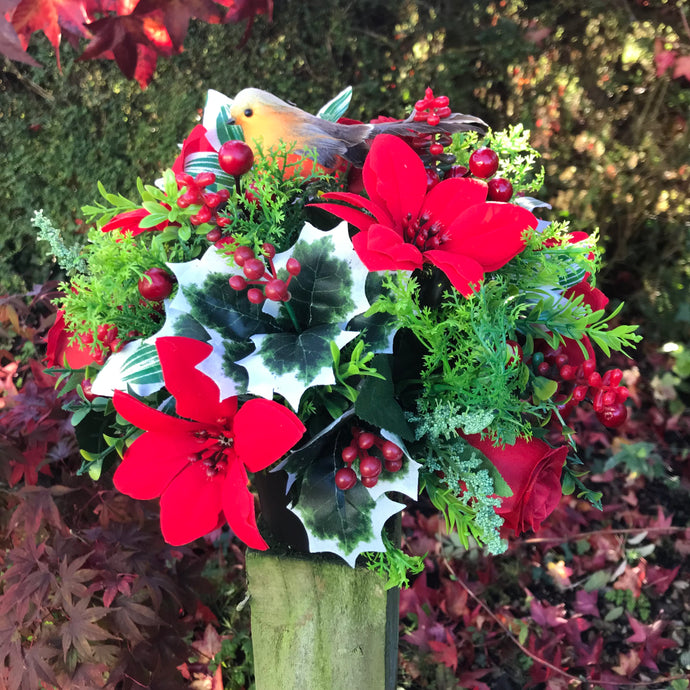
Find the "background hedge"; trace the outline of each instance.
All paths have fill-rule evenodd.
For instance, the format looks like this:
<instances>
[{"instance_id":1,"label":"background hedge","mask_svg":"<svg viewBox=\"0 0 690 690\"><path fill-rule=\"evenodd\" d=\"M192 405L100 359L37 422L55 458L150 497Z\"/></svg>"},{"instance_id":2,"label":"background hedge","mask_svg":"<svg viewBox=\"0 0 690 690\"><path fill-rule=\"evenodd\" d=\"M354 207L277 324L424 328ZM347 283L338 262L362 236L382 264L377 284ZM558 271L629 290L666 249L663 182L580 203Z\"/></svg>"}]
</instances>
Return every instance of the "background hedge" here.
<instances>
[{"instance_id":1,"label":"background hedge","mask_svg":"<svg viewBox=\"0 0 690 690\"><path fill-rule=\"evenodd\" d=\"M690 81L656 73L654 39L688 48L680 13L686 8L685 0L641 0L637 2L504 0L491 4L438 0L419 2L394 0L295 2L276 0L273 21L258 18L246 45L241 45L244 26L213 26L193 22L182 54L160 61L152 85L145 91L124 79L112 61L75 62L78 52L64 44L59 72L45 38L35 36L30 50L45 66L42 70L5 62L0 83L0 146L5 160L0 169L0 292L18 292L57 274L30 222L34 210L40 208L72 239L80 233L80 206L97 199L97 179L110 190L131 195L137 175L149 182L174 161L178 144L195 123L209 87L232 95L245 86L260 86L313 112L348 83L355 87L350 116L367 119L380 114L403 116L428 85L451 98L453 109L481 116L495 128L521 122L532 131L533 144L542 152L548 178L540 196L554 204L553 218L568 217L576 229L601 232L607 246L607 268L602 275L607 293L627 301L626 320L639 319L648 338L690 340L688 187L690 180Z\"/></svg>"}]
</instances>

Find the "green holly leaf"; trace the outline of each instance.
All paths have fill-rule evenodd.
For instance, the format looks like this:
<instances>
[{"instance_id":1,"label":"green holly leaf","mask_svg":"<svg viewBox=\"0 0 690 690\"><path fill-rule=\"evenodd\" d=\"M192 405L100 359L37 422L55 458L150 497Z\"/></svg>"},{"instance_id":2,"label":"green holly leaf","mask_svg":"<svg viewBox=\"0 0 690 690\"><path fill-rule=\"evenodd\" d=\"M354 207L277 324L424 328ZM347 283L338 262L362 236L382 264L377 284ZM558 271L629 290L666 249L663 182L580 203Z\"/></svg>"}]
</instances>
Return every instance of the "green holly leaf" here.
<instances>
[{"instance_id":1,"label":"green holly leaf","mask_svg":"<svg viewBox=\"0 0 690 690\"><path fill-rule=\"evenodd\" d=\"M369 314L360 314L354 317L348 324L348 329L361 331L368 351L392 353L394 336L399 327L395 316L385 311ZM384 281L387 276L387 272L372 272L367 275L365 286L365 294L370 304L374 304L378 297L386 292L383 286Z\"/></svg>"},{"instance_id":2,"label":"green holly leaf","mask_svg":"<svg viewBox=\"0 0 690 690\"><path fill-rule=\"evenodd\" d=\"M414 440L414 433L406 421L402 407L395 398L391 371L387 355L379 354L374 357L370 365L384 378L364 377L355 404L355 411L358 417L377 427L387 429L407 440Z\"/></svg>"}]
</instances>

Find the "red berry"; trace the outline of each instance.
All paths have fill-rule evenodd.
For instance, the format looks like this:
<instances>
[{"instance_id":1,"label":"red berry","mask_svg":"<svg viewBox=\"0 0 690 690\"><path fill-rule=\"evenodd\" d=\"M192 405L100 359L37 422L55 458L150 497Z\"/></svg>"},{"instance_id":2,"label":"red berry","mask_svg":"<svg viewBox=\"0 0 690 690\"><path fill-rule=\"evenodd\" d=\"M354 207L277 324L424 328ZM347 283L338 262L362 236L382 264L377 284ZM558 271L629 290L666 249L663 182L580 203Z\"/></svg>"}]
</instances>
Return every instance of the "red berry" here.
<instances>
[{"instance_id":1,"label":"red berry","mask_svg":"<svg viewBox=\"0 0 690 690\"><path fill-rule=\"evenodd\" d=\"M616 368L606 371L602 379L603 384L607 386L617 386L621 381L623 377L623 372L619 369Z\"/></svg>"},{"instance_id":2,"label":"red berry","mask_svg":"<svg viewBox=\"0 0 690 690\"><path fill-rule=\"evenodd\" d=\"M401 458L397 460L386 460L384 464L386 471L391 472L398 472L402 468L403 462Z\"/></svg>"},{"instance_id":3,"label":"red berry","mask_svg":"<svg viewBox=\"0 0 690 690\"><path fill-rule=\"evenodd\" d=\"M217 216L216 221L217 225L222 228L226 227L232 224L233 220L233 216Z\"/></svg>"},{"instance_id":4,"label":"red berry","mask_svg":"<svg viewBox=\"0 0 690 690\"><path fill-rule=\"evenodd\" d=\"M244 290L247 286L247 282L245 278L239 275L233 275L229 280L229 284L231 288L237 291Z\"/></svg>"},{"instance_id":5,"label":"red berry","mask_svg":"<svg viewBox=\"0 0 690 690\"><path fill-rule=\"evenodd\" d=\"M432 156L438 156L442 154L444 150L444 147L439 143L434 143L430 145L429 151Z\"/></svg>"},{"instance_id":6,"label":"red berry","mask_svg":"<svg viewBox=\"0 0 690 690\"><path fill-rule=\"evenodd\" d=\"M560 368L559 372L561 379L565 381L574 380L576 376L577 369L571 365L565 364Z\"/></svg>"},{"instance_id":7,"label":"red berry","mask_svg":"<svg viewBox=\"0 0 690 690\"><path fill-rule=\"evenodd\" d=\"M402 449L396 444L390 441L386 441L381 447L381 452L385 461L396 461L401 460L403 453Z\"/></svg>"},{"instance_id":8,"label":"red berry","mask_svg":"<svg viewBox=\"0 0 690 690\"><path fill-rule=\"evenodd\" d=\"M201 203L201 197L197 189L194 188L188 191L183 194L177 199L177 203L178 207L182 208L186 208L193 204Z\"/></svg>"},{"instance_id":9,"label":"red berry","mask_svg":"<svg viewBox=\"0 0 690 690\"><path fill-rule=\"evenodd\" d=\"M239 246L234 253L234 259L235 263L239 266L243 266L247 260L255 258L254 251L250 247L244 246Z\"/></svg>"},{"instance_id":10,"label":"red berry","mask_svg":"<svg viewBox=\"0 0 690 690\"><path fill-rule=\"evenodd\" d=\"M629 390L623 386L618 386L615 390L618 402L625 402L629 396Z\"/></svg>"},{"instance_id":11,"label":"red berry","mask_svg":"<svg viewBox=\"0 0 690 690\"><path fill-rule=\"evenodd\" d=\"M511 198L513 194L513 187L510 181L501 177L496 177L488 181L488 200L498 202L508 202Z\"/></svg>"},{"instance_id":12,"label":"red berry","mask_svg":"<svg viewBox=\"0 0 690 690\"><path fill-rule=\"evenodd\" d=\"M444 179L461 178L466 176L469 171L467 167L460 165L453 165L446 171L444 175Z\"/></svg>"},{"instance_id":13,"label":"red berry","mask_svg":"<svg viewBox=\"0 0 690 690\"><path fill-rule=\"evenodd\" d=\"M594 371L594 372L590 374L587 380L588 384L596 389L602 385L602 377L598 372Z\"/></svg>"},{"instance_id":14,"label":"red berry","mask_svg":"<svg viewBox=\"0 0 690 690\"><path fill-rule=\"evenodd\" d=\"M206 206L202 206L196 214L192 215L189 219L190 223L197 226L206 223L211 220L213 214L212 213L211 209Z\"/></svg>"},{"instance_id":15,"label":"red berry","mask_svg":"<svg viewBox=\"0 0 690 690\"><path fill-rule=\"evenodd\" d=\"M440 122L440 118L438 114L431 114L426 118L427 122L428 125L433 126L437 126Z\"/></svg>"},{"instance_id":16,"label":"red berry","mask_svg":"<svg viewBox=\"0 0 690 690\"><path fill-rule=\"evenodd\" d=\"M264 255L268 258L273 259L276 253L275 246L269 243L262 243L262 251Z\"/></svg>"},{"instance_id":17,"label":"red berry","mask_svg":"<svg viewBox=\"0 0 690 690\"><path fill-rule=\"evenodd\" d=\"M469 161L469 168L472 174L476 177L486 179L493 176L497 171L499 163L499 158L495 151L487 147L483 147L474 151L470 156Z\"/></svg>"},{"instance_id":18,"label":"red berry","mask_svg":"<svg viewBox=\"0 0 690 690\"><path fill-rule=\"evenodd\" d=\"M604 426L611 428L621 426L627 420L627 407L621 402L616 402L612 405L606 406L596 412L597 417Z\"/></svg>"},{"instance_id":19,"label":"red berry","mask_svg":"<svg viewBox=\"0 0 690 690\"><path fill-rule=\"evenodd\" d=\"M362 478L369 477L377 477L381 472L382 468L382 464L380 459L374 456L366 455L360 460L359 467L359 471Z\"/></svg>"},{"instance_id":20,"label":"red berry","mask_svg":"<svg viewBox=\"0 0 690 690\"><path fill-rule=\"evenodd\" d=\"M298 275L301 271L301 265L298 260L291 257L287 260L286 265L286 269L289 274L294 276Z\"/></svg>"},{"instance_id":21,"label":"red berry","mask_svg":"<svg viewBox=\"0 0 690 690\"><path fill-rule=\"evenodd\" d=\"M206 238L209 242L214 243L218 241L222 236L222 232L219 227L215 227L210 231L206 234Z\"/></svg>"},{"instance_id":22,"label":"red berry","mask_svg":"<svg viewBox=\"0 0 690 690\"><path fill-rule=\"evenodd\" d=\"M542 362L538 365L537 370L538 374L542 376L546 376L550 371L551 367L549 363L545 362Z\"/></svg>"},{"instance_id":23,"label":"red berry","mask_svg":"<svg viewBox=\"0 0 690 690\"><path fill-rule=\"evenodd\" d=\"M85 399L90 402L94 400L97 396L92 393L92 383L90 379L84 379L80 385L82 393Z\"/></svg>"},{"instance_id":24,"label":"red berry","mask_svg":"<svg viewBox=\"0 0 690 690\"><path fill-rule=\"evenodd\" d=\"M237 140L232 140L222 144L218 152L219 166L227 173L234 176L240 176L248 172L252 167L254 158L252 150L245 142Z\"/></svg>"},{"instance_id":25,"label":"red berry","mask_svg":"<svg viewBox=\"0 0 690 690\"><path fill-rule=\"evenodd\" d=\"M170 296L172 292L174 284L174 277L167 271L159 267L153 267L144 272L144 274L138 283L138 288L140 293L146 300L158 302Z\"/></svg>"},{"instance_id":26,"label":"red berry","mask_svg":"<svg viewBox=\"0 0 690 690\"><path fill-rule=\"evenodd\" d=\"M349 467L341 468L335 473L335 483L338 489L343 490L347 490L353 487L357 481L357 476L354 470Z\"/></svg>"},{"instance_id":27,"label":"red berry","mask_svg":"<svg viewBox=\"0 0 690 690\"><path fill-rule=\"evenodd\" d=\"M245 276L250 280L257 280L261 278L266 271L265 265L262 260L256 258L252 258L244 261L243 269Z\"/></svg>"},{"instance_id":28,"label":"red berry","mask_svg":"<svg viewBox=\"0 0 690 690\"><path fill-rule=\"evenodd\" d=\"M362 485L368 488L373 488L377 484L378 480L378 475L369 477L367 476L362 476L361 481Z\"/></svg>"},{"instance_id":29,"label":"red berry","mask_svg":"<svg viewBox=\"0 0 690 690\"><path fill-rule=\"evenodd\" d=\"M594 359L589 359L582 362L583 376L588 379L596 370L596 363Z\"/></svg>"},{"instance_id":30,"label":"red berry","mask_svg":"<svg viewBox=\"0 0 690 690\"><path fill-rule=\"evenodd\" d=\"M115 338L110 342L109 347L111 352L115 353L120 351L124 347L125 341L119 338Z\"/></svg>"},{"instance_id":31,"label":"red berry","mask_svg":"<svg viewBox=\"0 0 690 690\"><path fill-rule=\"evenodd\" d=\"M182 172L175 175L175 180L178 186L178 189L180 189L184 186L191 187L194 183L194 178L190 175L186 173Z\"/></svg>"},{"instance_id":32,"label":"red berry","mask_svg":"<svg viewBox=\"0 0 690 690\"><path fill-rule=\"evenodd\" d=\"M554 361L557 367L559 368L567 364L569 359L567 355L564 353L560 353L555 356Z\"/></svg>"},{"instance_id":33,"label":"red berry","mask_svg":"<svg viewBox=\"0 0 690 690\"><path fill-rule=\"evenodd\" d=\"M511 340L506 340L506 344L508 352L508 357L507 366L511 366L516 360L521 362L523 359L523 352L520 344L515 341Z\"/></svg>"},{"instance_id":34,"label":"red berry","mask_svg":"<svg viewBox=\"0 0 690 690\"><path fill-rule=\"evenodd\" d=\"M364 449L369 449L374 445L376 438L374 434L370 432L363 432L359 434L357 440L357 444L359 448Z\"/></svg>"},{"instance_id":35,"label":"red berry","mask_svg":"<svg viewBox=\"0 0 690 690\"><path fill-rule=\"evenodd\" d=\"M217 207L222 202L221 195L214 193L206 193L201 196L203 201L206 206L212 209Z\"/></svg>"},{"instance_id":36,"label":"red berry","mask_svg":"<svg viewBox=\"0 0 690 690\"><path fill-rule=\"evenodd\" d=\"M247 292L247 298L250 303L256 304L260 304L264 301L265 297L263 293L260 289L256 288L250 288Z\"/></svg>"},{"instance_id":37,"label":"red berry","mask_svg":"<svg viewBox=\"0 0 690 690\"><path fill-rule=\"evenodd\" d=\"M584 400L587 394L589 387L586 385L578 385L573 389L572 396L572 400L576 402L580 402Z\"/></svg>"},{"instance_id":38,"label":"red berry","mask_svg":"<svg viewBox=\"0 0 690 690\"><path fill-rule=\"evenodd\" d=\"M346 464L350 464L356 460L358 456L358 449L354 446L350 445L345 447L342 451L341 454L342 459Z\"/></svg>"},{"instance_id":39,"label":"red berry","mask_svg":"<svg viewBox=\"0 0 690 690\"><path fill-rule=\"evenodd\" d=\"M273 279L268 282L265 287L265 294L266 298L275 301L285 301L288 295L288 289L286 284L283 280L277 279Z\"/></svg>"},{"instance_id":40,"label":"red berry","mask_svg":"<svg viewBox=\"0 0 690 690\"><path fill-rule=\"evenodd\" d=\"M194 183L199 187L203 188L207 186L215 183L216 177L214 173L210 172L202 172L197 174L194 178Z\"/></svg>"}]
</instances>

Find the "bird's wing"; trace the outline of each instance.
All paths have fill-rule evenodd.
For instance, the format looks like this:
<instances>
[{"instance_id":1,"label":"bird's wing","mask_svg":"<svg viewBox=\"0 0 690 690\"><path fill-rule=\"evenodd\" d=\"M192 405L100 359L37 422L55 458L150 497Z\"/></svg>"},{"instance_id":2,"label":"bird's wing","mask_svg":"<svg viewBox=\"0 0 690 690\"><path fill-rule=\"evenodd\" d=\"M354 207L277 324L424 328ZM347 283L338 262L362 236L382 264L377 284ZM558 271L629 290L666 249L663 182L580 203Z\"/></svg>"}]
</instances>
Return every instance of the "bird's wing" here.
<instances>
[{"instance_id":1,"label":"bird's wing","mask_svg":"<svg viewBox=\"0 0 690 690\"><path fill-rule=\"evenodd\" d=\"M300 128L300 139L311 143L318 153L318 162L326 167L336 167L339 157L343 158L356 165L361 167L366 156L367 148L365 141L369 136L372 126L367 124L355 124L351 125L336 123L315 116L311 116L303 121Z\"/></svg>"}]
</instances>

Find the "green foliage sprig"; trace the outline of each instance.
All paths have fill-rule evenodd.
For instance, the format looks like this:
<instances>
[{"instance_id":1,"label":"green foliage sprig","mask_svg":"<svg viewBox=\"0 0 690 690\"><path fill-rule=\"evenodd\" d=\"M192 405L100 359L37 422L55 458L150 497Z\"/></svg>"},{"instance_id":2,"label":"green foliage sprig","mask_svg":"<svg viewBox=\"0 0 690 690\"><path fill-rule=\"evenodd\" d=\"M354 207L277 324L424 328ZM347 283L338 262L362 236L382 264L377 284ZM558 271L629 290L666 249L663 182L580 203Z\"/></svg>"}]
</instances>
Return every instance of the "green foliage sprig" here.
<instances>
[{"instance_id":1,"label":"green foliage sprig","mask_svg":"<svg viewBox=\"0 0 690 690\"><path fill-rule=\"evenodd\" d=\"M84 272L87 267L86 261L80 254L80 250L77 246L67 247L62 238L61 231L51 223L50 219L45 216L42 209L35 211L32 220L32 224L38 228L37 239L45 241L49 243L51 252L54 256L59 266L69 275L79 272Z\"/></svg>"},{"instance_id":2,"label":"green foliage sprig","mask_svg":"<svg viewBox=\"0 0 690 690\"><path fill-rule=\"evenodd\" d=\"M366 558L366 567L370 570L379 574L386 582L386 589L409 586L409 575L414 575L420 573L424 570L424 556L411 556L395 546L384 532L382 538L386 551L378 552L366 552L362 555Z\"/></svg>"}]
</instances>

